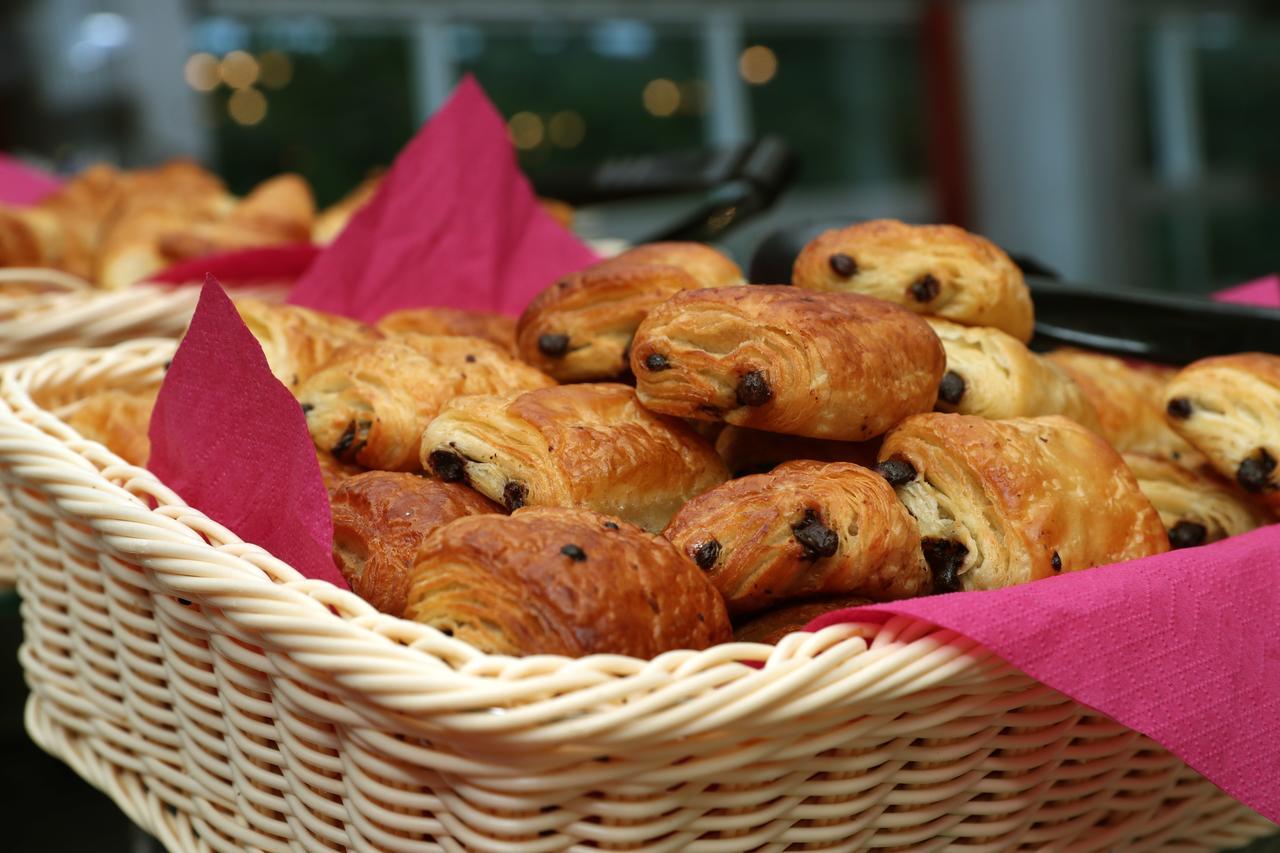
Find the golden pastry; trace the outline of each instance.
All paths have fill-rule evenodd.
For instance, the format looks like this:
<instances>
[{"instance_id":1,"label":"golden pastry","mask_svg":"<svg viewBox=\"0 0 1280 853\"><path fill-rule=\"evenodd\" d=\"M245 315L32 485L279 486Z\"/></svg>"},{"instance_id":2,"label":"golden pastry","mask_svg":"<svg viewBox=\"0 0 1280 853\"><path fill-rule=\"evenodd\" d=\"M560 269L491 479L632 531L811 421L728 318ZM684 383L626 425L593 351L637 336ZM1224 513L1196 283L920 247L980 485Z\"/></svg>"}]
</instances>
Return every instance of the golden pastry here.
<instances>
[{"instance_id":1,"label":"golden pastry","mask_svg":"<svg viewBox=\"0 0 1280 853\"><path fill-rule=\"evenodd\" d=\"M815 619L833 611L866 605L872 603L869 599L856 596L832 596L792 603L765 612L735 627L734 638L735 642L761 643L774 646L788 635L802 630Z\"/></svg>"},{"instance_id":2,"label":"golden pastry","mask_svg":"<svg viewBox=\"0 0 1280 853\"><path fill-rule=\"evenodd\" d=\"M692 242L669 241L638 245L602 262L599 266L624 266L647 265L673 266L683 270L694 278L700 288L721 287L744 284L745 279L741 270L730 258L712 247L702 243Z\"/></svg>"},{"instance_id":3,"label":"golden pastry","mask_svg":"<svg viewBox=\"0 0 1280 853\"><path fill-rule=\"evenodd\" d=\"M82 400L71 413L65 416L64 421L85 438L99 442L129 464L141 467L147 465L150 450L149 437L149 425L156 398L156 392L131 392L116 390L107 390L94 393Z\"/></svg>"},{"instance_id":4,"label":"golden pastry","mask_svg":"<svg viewBox=\"0 0 1280 853\"><path fill-rule=\"evenodd\" d=\"M944 353L936 335L922 319L890 303L856 294L810 292L784 286L752 286L696 290L681 293L653 309L637 331L631 355L641 402L648 408L675 416L716 420L773 432L844 441L862 441L878 436L908 415L933 408L944 367Z\"/></svg>"},{"instance_id":5,"label":"golden pastry","mask_svg":"<svg viewBox=\"0 0 1280 853\"><path fill-rule=\"evenodd\" d=\"M1264 514L1227 483L1211 473L1189 470L1171 461L1147 454L1125 453L1123 459L1136 478L1139 486L1157 510L1169 534L1171 547L1178 548L1198 546L1243 533L1269 523Z\"/></svg>"},{"instance_id":6,"label":"golden pastry","mask_svg":"<svg viewBox=\"0 0 1280 853\"><path fill-rule=\"evenodd\" d=\"M874 466L880 441L853 442L833 441L773 433L726 424L715 440L715 447L733 477L738 477L769 472L784 462L804 460L853 462L866 467Z\"/></svg>"},{"instance_id":7,"label":"golden pastry","mask_svg":"<svg viewBox=\"0 0 1280 853\"><path fill-rule=\"evenodd\" d=\"M373 342L381 338L381 334L369 326L347 318L296 306L271 303L256 298L238 297L234 300L239 315L261 346L271 371L286 387L294 390L332 357L339 349L350 344Z\"/></svg>"},{"instance_id":8,"label":"golden pastry","mask_svg":"<svg viewBox=\"0 0 1280 853\"><path fill-rule=\"evenodd\" d=\"M398 617L404 615L407 594L418 548L429 534L453 520L472 515L502 512L501 508L470 489L406 473L374 471L348 477L334 492L331 499L334 529L333 560L353 591L382 612Z\"/></svg>"},{"instance_id":9,"label":"golden pastry","mask_svg":"<svg viewBox=\"0 0 1280 853\"><path fill-rule=\"evenodd\" d=\"M652 413L640 405L632 388L616 384L579 384L504 395L464 397L446 405L421 437L422 466L442 479L466 483L511 510L523 506L583 507L617 516L652 531L660 531L684 501L726 480L727 472L711 445L680 421Z\"/></svg>"},{"instance_id":10,"label":"golden pastry","mask_svg":"<svg viewBox=\"0 0 1280 853\"><path fill-rule=\"evenodd\" d=\"M874 220L823 233L808 244L796 259L792 283L805 290L854 292L895 302L919 313L937 316L962 324L998 328L1024 343L1031 339L1034 323L1032 301L1021 271L1001 249L984 238L950 225L910 225L894 220Z\"/></svg>"},{"instance_id":11,"label":"golden pastry","mask_svg":"<svg viewBox=\"0 0 1280 853\"><path fill-rule=\"evenodd\" d=\"M331 499L339 486L348 479L367 470L361 466L345 463L337 459L327 452L319 448L315 448L316 455L324 486Z\"/></svg>"},{"instance_id":12,"label":"golden pastry","mask_svg":"<svg viewBox=\"0 0 1280 853\"><path fill-rule=\"evenodd\" d=\"M521 509L511 516L481 515L456 520L431 533L416 552L405 617L429 625L488 653L512 655L553 654L559 655L620 654L647 659L674 649L702 649L731 639L732 633L722 600L703 575L668 542L622 520L579 509L541 507Z\"/></svg>"},{"instance_id":13,"label":"golden pastry","mask_svg":"<svg viewBox=\"0 0 1280 853\"><path fill-rule=\"evenodd\" d=\"M423 430L446 402L465 395L498 393L546 387L554 381L488 342L476 338L417 335L399 339L351 345L334 354L324 366L301 383L296 393L306 415L308 428L317 447L327 450L339 460L378 470L407 471L417 470L419 444Z\"/></svg>"},{"instance_id":14,"label":"golden pastry","mask_svg":"<svg viewBox=\"0 0 1280 853\"><path fill-rule=\"evenodd\" d=\"M1196 468L1205 463L1205 458L1169 426L1164 417L1164 389L1176 370L1153 365L1135 365L1115 357L1064 347L1045 356L1065 371L1074 379L1092 405L1098 417L1100 433L1119 451L1151 454L1170 459L1188 468Z\"/></svg>"},{"instance_id":15,"label":"golden pastry","mask_svg":"<svg viewBox=\"0 0 1280 853\"><path fill-rule=\"evenodd\" d=\"M742 616L782 602L822 595L856 595L878 600L901 599L931 592L932 578L923 556L915 524L885 480L875 472L852 463L786 462L770 473L736 479L693 498L674 517L663 534L700 567L723 596L731 614Z\"/></svg>"},{"instance_id":16,"label":"golden pastry","mask_svg":"<svg viewBox=\"0 0 1280 853\"><path fill-rule=\"evenodd\" d=\"M1020 341L997 329L961 325L931 317L928 322L940 339L946 352L947 368L938 388L937 410L1000 419L1060 414L1096 431L1100 430L1098 417L1084 392L1062 368L1029 350Z\"/></svg>"},{"instance_id":17,"label":"golden pastry","mask_svg":"<svg viewBox=\"0 0 1280 853\"><path fill-rule=\"evenodd\" d=\"M309 242L315 215L315 203L310 187L300 175L285 173L262 182L232 208L225 217L214 221L199 221L183 224L159 234L158 249L166 263L204 255L276 244Z\"/></svg>"},{"instance_id":18,"label":"golden pastry","mask_svg":"<svg viewBox=\"0 0 1280 853\"><path fill-rule=\"evenodd\" d=\"M925 557L932 570L937 591L992 589L1166 551L1169 544L1161 519L1118 454L1099 435L1061 416L991 420L959 414L932 413L910 417L884 437L879 470L917 521Z\"/></svg>"},{"instance_id":19,"label":"golden pastry","mask_svg":"<svg viewBox=\"0 0 1280 853\"><path fill-rule=\"evenodd\" d=\"M1164 398L1168 422L1181 435L1207 456L1214 467L1260 501L1274 513L1280 516L1280 356L1258 353L1208 358L1192 363L1176 375L1165 389Z\"/></svg>"},{"instance_id":20,"label":"golden pastry","mask_svg":"<svg viewBox=\"0 0 1280 853\"><path fill-rule=\"evenodd\" d=\"M408 334L443 335L472 337L483 339L499 346L513 355L517 355L515 340L516 322L514 318L493 313L446 308L415 308L393 312L383 317L376 325L383 334L393 338Z\"/></svg>"}]
</instances>

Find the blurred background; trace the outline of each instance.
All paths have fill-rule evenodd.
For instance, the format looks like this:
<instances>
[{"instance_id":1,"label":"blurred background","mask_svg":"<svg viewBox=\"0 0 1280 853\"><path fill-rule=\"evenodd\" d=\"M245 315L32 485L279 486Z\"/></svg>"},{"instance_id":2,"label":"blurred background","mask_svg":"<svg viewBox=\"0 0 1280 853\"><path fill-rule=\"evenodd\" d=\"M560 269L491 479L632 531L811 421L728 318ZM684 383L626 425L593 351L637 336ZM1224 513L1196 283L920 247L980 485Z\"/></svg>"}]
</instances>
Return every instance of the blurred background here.
<instances>
[{"instance_id":1,"label":"blurred background","mask_svg":"<svg viewBox=\"0 0 1280 853\"><path fill-rule=\"evenodd\" d=\"M281 169L309 177L322 204L337 198L375 167L385 165L464 73L475 73L506 117L524 169L540 186L569 170L628 155L721 149L772 134L793 148L799 167L795 181L770 212L726 234L725 244L742 258L767 227L801 218L883 216L964 224L1078 282L1198 293L1280 269L1280 110L1280 6L1272 2L1190 2L1175 0L722 0L707 2L652 0L474 0L451 2L367 0L8 0L0 6L0 149L66 172L100 159L137 166L182 153L209 164L240 192ZM635 237L674 212L670 198L584 209L576 226L588 236Z\"/></svg>"}]
</instances>

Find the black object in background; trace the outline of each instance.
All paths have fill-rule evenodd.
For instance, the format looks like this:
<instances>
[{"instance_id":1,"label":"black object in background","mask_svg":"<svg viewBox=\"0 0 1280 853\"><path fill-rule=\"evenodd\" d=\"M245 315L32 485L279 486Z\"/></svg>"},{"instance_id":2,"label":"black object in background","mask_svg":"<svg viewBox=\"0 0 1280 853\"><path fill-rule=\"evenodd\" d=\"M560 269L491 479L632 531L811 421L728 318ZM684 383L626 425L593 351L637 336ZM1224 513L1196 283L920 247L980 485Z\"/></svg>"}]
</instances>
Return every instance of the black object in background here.
<instances>
[{"instance_id":1,"label":"black object in background","mask_svg":"<svg viewBox=\"0 0 1280 853\"><path fill-rule=\"evenodd\" d=\"M1044 350L1065 344L1171 364L1184 364L1204 357L1250 351L1280 354L1280 310L1214 302L1207 299L1142 292L1131 292L1061 282L1042 276L1046 268L1033 260L1010 255L1024 269L1035 305L1036 323L1032 349ZM789 283L795 258L809 241L826 229L842 227L856 220L802 222L774 231L759 244L749 265L748 279L755 284Z\"/></svg>"}]
</instances>

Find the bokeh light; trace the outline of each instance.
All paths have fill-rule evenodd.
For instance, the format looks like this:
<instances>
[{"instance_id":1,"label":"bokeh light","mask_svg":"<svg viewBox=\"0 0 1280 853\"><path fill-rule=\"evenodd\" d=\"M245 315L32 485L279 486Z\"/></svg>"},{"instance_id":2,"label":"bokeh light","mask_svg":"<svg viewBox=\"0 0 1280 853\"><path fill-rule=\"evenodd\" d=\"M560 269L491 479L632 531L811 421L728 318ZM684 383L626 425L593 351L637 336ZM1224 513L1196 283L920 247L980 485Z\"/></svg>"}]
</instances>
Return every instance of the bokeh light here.
<instances>
[{"instance_id":1,"label":"bokeh light","mask_svg":"<svg viewBox=\"0 0 1280 853\"><path fill-rule=\"evenodd\" d=\"M259 72L259 82L263 87L273 89L282 89L291 82L293 74L293 65L288 55L278 50L269 50L258 56Z\"/></svg>"},{"instance_id":2,"label":"bokeh light","mask_svg":"<svg viewBox=\"0 0 1280 853\"><path fill-rule=\"evenodd\" d=\"M233 92L228 101L228 113L235 122L241 125L248 126L256 125L265 118L267 111L267 103L265 95L257 89L251 88L240 88Z\"/></svg>"},{"instance_id":3,"label":"bokeh light","mask_svg":"<svg viewBox=\"0 0 1280 853\"><path fill-rule=\"evenodd\" d=\"M745 49L739 57L739 73L745 81L753 85L763 85L773 79L777 72L778 63L775 53L768 47L761 45L754 45Z\"/></svg>"},{"instance_id":4,"label":"bokeh light","mask_svg":"<svg viewBox=\"0 0 1280 853\"><path fill-rule=\"evenodd\" d=\"M541 145L544 139L544 126L541 117L531 112L522 111L513 115L508 121L508 131L515 146L521 150L532 150Z\"/></svg>"},{"instance_id":5,"label":"bokeh light","mask_svg":"<svg viewBox=\"0 0 1280 853\"><path fill-rule=\"evenodd\" d=\"M258 78L259 72L259 66L257 60L247 52L235 49L224 56L219 66L219 72L223 82L233 89L240 89L252 86Z\"/></svg>"},{"instance_id":6,"label":"bokeh light","mask_svg":"<svg viewBox=\"0 0 1280 853\"><path fill-rule=\"evenodd\" d=\"M657 78L649 82L644 88L642 98L645 109L652 115L660 117L666 117L674 114L680 104L680 91L678 86L671 80L664 78Z\"/></svg>"},{"instance_id":7,"label":"bokeh light","mask_svg":"<svg viewBox=\"0 0 1280 853\"><path fill-rule=\"evenodd\" d=\"M548 135L551 142L554 146L565 149L572 149L581 143L585 135L585 123L581 115L574 111L561 111L552 116L548 123Z\"/></svg>"},{"instance_id":8,"label":"bokeh light","mask_svg":"<svg viewBox=\"0 0 1280 853\"><path fill-rule=\"evenodd\" d=\"M197 53L190 56L184 66L184 79L190 87L198 91L205 92L211 91L217 87L220 81L218 60L210 53Z\"/></svg>"}]
</instances>

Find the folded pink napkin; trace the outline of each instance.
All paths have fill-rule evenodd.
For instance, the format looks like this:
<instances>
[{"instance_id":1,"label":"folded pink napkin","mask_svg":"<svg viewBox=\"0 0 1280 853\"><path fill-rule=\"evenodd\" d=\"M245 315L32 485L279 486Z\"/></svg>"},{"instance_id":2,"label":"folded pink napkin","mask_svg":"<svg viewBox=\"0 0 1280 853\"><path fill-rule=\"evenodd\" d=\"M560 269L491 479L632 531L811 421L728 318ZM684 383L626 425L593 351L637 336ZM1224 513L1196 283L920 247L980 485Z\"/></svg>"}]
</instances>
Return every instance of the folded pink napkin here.
<instances>
[{"instance_id":1,"label":"folded pink napkin","mask_svg":"<svg viewBox=\"0 0 1280 853\"><path fill-rule=\"evenodd\" d=\"M1216 293L1213 298L1218 301L1280 308L1280 275L1272 275L1239 285Z\"/></svg>"},{"instance_id":2,"label":"folded pink napkin","mask_svg":"<svg viewBox=\"0 0 1280 853\"><path fill-rule=\"evenodd\" d=\"M203 287L190 328L178 348L159 391L149 429L151 452L148 468L183 499L248 542L258 544L305 575L347 588L331 557L333 531L328 498L302 410L290 391L270 373L263 351L216 280L210 277Z\"/></svg>"},{"instance_id":3,"label":"folded pink napkin","mask_svg":"<svg viewBox=\"0 0 1280 853\"><path fill-rule=\"evenodd\" d=\"M28 165L17 159L0 153L0 203L12 205L26 205L33 204L59 187L60 183L55 177Z\"/></svg>"},{"instance_id":4,"label":"folded pink napkin","mask_svg":"<svg viewBox=\"0 0 1280 853\"><path fill-rule=\"evenodd\" d=\"M561 276L598 260L592 251L545 212L519 168L502 118L474 79L468 76L397 158L377 193L312 265L289 297L292 303L373 322L392 310L433 305L518 314L534 295Z\"/></svg>"},{"instance_id":5,"label":"folded pink napkin","mask_svg":"<svg viewBox=\"0 0 1280 853\"><path fill-rule=\"evenodd\" d=\"M257 283L293 282L303 275L322 250L309 243L301 243L251 248L185 260L148 277L148 281L161 283L184 284L202 281L210 274L220 282L228 286Z\"/></svg>"}]
</instances>

